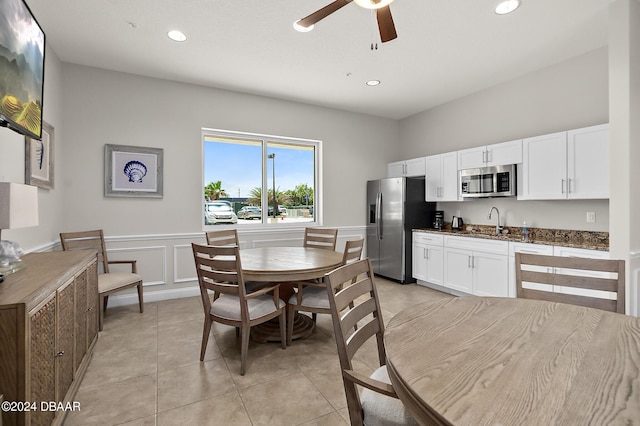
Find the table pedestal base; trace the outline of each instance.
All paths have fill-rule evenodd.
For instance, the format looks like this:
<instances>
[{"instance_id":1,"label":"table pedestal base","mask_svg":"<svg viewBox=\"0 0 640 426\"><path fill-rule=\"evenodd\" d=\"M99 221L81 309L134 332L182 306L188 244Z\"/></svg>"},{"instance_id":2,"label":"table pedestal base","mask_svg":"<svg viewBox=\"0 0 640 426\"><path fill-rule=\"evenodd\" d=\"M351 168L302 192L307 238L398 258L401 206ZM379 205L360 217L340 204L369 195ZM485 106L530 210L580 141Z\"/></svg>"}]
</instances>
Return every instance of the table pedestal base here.
<instances>
[{"instance_id":1,"label":"table pedestal base","mask_svg":"<svg viewBox=\"0 0 640 426\"><path fill-rule=\"evenodd\" d=\"M274 342L281 342L279 319L275 318L262 324L257 325L251 328L250 335L253 340L259 343ZM295 313L293 327L292 340L310 337L315 327L315 324L311 318L303 314Z\"/></svg>"}]
</instances>

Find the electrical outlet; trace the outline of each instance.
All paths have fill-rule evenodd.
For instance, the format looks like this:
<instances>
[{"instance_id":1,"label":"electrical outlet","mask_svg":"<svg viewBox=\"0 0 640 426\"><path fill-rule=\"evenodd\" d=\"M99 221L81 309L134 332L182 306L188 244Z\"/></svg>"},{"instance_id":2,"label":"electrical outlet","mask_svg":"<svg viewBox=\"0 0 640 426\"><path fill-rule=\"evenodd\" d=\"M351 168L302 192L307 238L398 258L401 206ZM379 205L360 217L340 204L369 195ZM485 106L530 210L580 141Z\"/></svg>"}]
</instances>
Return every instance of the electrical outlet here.
<instances>
[{"instance_id":1,"label":"electrical outlet","mask_svg":"<svg viewBox=\"0 0 640 426\"><path fill-rule=\"evenodd\" d=\"M587 212L586 215L586 222L591 223L597 222L596 221L596 216L595 212Z\"/></svg>"}]
</instances>

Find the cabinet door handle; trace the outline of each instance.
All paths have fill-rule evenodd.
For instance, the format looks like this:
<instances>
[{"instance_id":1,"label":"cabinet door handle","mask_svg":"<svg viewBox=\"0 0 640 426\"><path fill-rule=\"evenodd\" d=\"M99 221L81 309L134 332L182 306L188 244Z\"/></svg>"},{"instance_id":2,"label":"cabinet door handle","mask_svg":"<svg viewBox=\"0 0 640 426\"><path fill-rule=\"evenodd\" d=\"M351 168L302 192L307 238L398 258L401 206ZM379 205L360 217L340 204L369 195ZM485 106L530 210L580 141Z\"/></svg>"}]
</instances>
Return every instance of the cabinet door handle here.
<instances>
[{"instance_id":1,"label":"cabinet door handle","mask_svg":"<svg viewBox=\"0 0 640 426\"><path fill-rule=\"evenodd\" d=\"M63 356L65 352L64 351L60 351L58 352L57 352L55 356L58 357L62 356L62 354Z\"/></svg>"},{"instance_id":2,"label":"cabinet door handle","mask_svg":"<svg viewBox=\"0 0 640 426\"><path fill-rule=\"evenodd\" d=\"M572 181L573 181L570 177L568 180L567 189L567 193L571 193L572 191L571 186L572 188Z\"/></svg>"},{"instance_id":3,"label":"cabinet door handle","mask_svg":"<svg viewBox=\"0 0 640 426\"><path fill-rule=\"evenodd\" d=\"M561 193L564 194L565 192L565 179L562 179L561 182Z\"/></svg>"},{"instance_id":4,"label":"cabinet door handle","mask_svg":"<svg viewBox=\"0 0 640 426\"><path fill-rule=\"evenodd\" d=\"M430 258L429 255L429 249L427 248L425 248L426 259L428 260Z\"/></svg>"},{"instance_id":5,"label":"cabinet door handle","mask_svg":"<svg viewBox=\"0 0 640 426\"><path fill-rule=\"evenodd\" d=\"M472 268L471 263L471 256L468 256L468 268Z\"/></svg>"}]
</instances>

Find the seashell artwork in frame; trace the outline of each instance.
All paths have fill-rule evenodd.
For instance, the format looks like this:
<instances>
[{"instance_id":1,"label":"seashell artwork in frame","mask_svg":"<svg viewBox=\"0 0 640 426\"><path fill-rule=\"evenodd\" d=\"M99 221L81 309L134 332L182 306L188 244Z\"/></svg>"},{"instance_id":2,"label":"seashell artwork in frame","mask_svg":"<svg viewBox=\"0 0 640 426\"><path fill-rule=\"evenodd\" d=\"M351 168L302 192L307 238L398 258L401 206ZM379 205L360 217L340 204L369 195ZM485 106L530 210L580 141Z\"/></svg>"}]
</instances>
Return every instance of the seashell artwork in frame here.
<instances>
[{"instance_id":1,"label":"seashell artwork in frame","mask_svg":"<svg viewBox=\"0 0 640 426\"><path fill-rule=\"evenodd\" d=\"M104 170L105 174L104 191L105 197L144 197L163 198L163 149L109 144L105 144L105 159Z\"/></svg>"},{"instance_id":2,"label":"seashell artwork in frame","mask_svg":"<svg viewBox=\"0 0 640 426\"><path fill-rule=\"evenodd\" d=\"M55 132L53 126L43 121L42 128L42 137L40 141L29 137L25 137L25 183L31 185L47 189L54 189L54 146Z\"/></svg>"}]
</instances>

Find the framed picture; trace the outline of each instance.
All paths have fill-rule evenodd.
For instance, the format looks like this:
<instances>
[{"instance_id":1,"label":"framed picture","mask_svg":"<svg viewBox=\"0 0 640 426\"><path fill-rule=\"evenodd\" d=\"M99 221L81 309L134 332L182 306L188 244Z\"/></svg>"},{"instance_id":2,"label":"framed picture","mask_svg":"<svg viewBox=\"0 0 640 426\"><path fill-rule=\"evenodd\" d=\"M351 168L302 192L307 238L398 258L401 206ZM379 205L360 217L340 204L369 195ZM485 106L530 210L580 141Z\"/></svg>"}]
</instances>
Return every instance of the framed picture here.
<instances>
[{"instance_id":1,"label":"framed picture","mask_svg":"<svg viewBox=\"0 0 640 426\"><path fill-rule=\"evenodd\" d=\"M163 198L163 150L156 148L141 147L105 144L105 180L104 195L111 197L148 197Z\"/></svg>"},{"instance_id":2,"label":"framed picture","mask_svg":"<svg viewBox=\"0 0 640 426\"><path fill-rule=\"evenodd\" d=\"M54 184L54 127L43 121L42 136L41 140L33 139L29 137L25 137L25 183L39 187L53 190Z\"/></svg>"}]
</instances>

